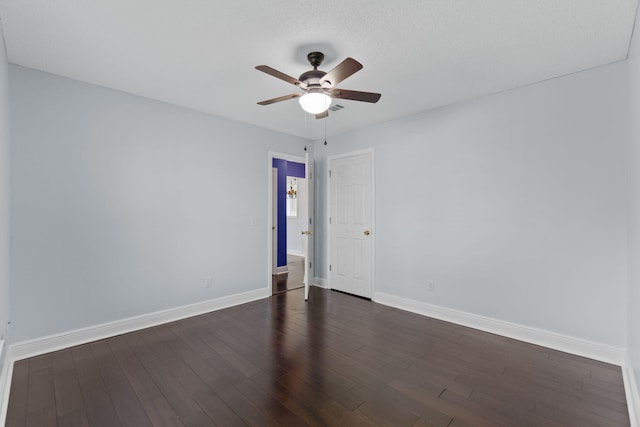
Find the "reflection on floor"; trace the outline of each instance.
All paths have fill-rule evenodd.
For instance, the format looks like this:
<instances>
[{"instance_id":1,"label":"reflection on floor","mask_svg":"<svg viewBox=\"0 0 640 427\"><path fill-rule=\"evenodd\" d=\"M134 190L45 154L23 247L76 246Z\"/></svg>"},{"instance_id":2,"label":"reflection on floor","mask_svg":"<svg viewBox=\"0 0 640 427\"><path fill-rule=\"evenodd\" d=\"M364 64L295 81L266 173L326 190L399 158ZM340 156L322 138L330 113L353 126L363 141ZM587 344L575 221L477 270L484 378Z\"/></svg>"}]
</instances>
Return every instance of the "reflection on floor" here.
<instances>
[{"instance_id":1,"label":"reflection on floor","mask_svg":"<svg viewBox=\"0 0 640 427\"><path fill-rule=\"evenodd\" d=\"M287 259L288 269L288 273L276 275L272 275L272 294L276 294L303 287L304 273L304 257L290 254L288 254Z\"/></svg>"}]
</instances>

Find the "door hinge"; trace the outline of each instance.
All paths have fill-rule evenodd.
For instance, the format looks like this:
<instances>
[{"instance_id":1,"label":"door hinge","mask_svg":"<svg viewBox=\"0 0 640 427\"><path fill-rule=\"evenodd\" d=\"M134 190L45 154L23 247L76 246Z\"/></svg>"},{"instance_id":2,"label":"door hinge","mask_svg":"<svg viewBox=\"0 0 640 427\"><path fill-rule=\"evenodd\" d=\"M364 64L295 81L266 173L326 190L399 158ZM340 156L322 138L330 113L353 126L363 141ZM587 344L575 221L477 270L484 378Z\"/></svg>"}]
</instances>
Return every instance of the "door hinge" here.
<instances>
[{"instance_id":1,"label":"door hinge","mask_svg":"<svg viewBox=\"0 0 640 427\"><path fill-rule=\"evenodd\" d=\"M329 219L329 224L333 223L332 222L331 216Z\"/></svg>"},{"instance_id":2,"label":"door hinge","mask_svg":"<svg viewBox=\"0 0 640 427\"><path fill-rule=\"evenodd\" d=\"M312 262L309 262L309 269L313 268L312 267Z\"/></svg>"},{"instance_id":3,"label":"door hinge","mask_svg":"<svg viewBox=\"0 0 640 427\"><path fill-rule=\"evenodd\" d=\"M331 178L331 170L329 170L329 178Z\"/></svg>"},{"instance_id":4,"label":"door hinge","mask_svg":"<svg viewBox=\"0 0 640 427\"><path fill-rule=\"evenodd\" d=\"M311 226L312 222L312 218L309 218L309 223Z\"/></svg>"},{"instance_id":5,"label":"door hinge","mask_svg":"<svg viewBox=\"0 0 640 427\"><path fill-rule=\"evenodd\" d=\"M330 263L329 270L332 271L332 267Z\"/></svg>"}]
</instances>

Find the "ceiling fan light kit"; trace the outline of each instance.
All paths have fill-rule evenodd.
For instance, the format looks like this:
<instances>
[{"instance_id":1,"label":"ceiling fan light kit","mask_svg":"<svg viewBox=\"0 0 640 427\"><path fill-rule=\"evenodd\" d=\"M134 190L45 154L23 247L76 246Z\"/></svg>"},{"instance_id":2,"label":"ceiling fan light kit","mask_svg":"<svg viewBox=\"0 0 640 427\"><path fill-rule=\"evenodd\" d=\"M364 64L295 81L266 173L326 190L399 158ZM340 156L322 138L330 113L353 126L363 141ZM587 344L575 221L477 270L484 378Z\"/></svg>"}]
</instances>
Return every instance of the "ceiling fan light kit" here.
<instances>
[{"instance_id":1,"label":"ceiling fan light kit","mask_svg":"<svg viewBox=\"0 0 640 427\"><path fill-rule=\"evenodd\" d=\"M308 92L299 98L299 103L303 109L307 112L311 114L319 114L327 110L330 106L332 102L332 98L324 93L320 92Z\"/></svg>"},{"instance_id":2,"label":"ceiling fan light kit","mask_svg":"<svg viewBox=\"0 0 640 427\"><path fill-rule=\"evenodd\" d=\"M267 105L299 97L299 103L307 113L314 114L318 120L326 117L333 98L338 98L357 101L375 103L380 99L381 94L377 93L338 89L335 86L364 67L352 58L347 58L327 73L318 69L324 58L324 54L320 52L312 52L306 56L313 69L303 73L297 79L265 65L261 65L254 67L258 70L296 86L303 90L304 94L295 93L258 102L259 105Z\"/></svg>"}]
</instances>

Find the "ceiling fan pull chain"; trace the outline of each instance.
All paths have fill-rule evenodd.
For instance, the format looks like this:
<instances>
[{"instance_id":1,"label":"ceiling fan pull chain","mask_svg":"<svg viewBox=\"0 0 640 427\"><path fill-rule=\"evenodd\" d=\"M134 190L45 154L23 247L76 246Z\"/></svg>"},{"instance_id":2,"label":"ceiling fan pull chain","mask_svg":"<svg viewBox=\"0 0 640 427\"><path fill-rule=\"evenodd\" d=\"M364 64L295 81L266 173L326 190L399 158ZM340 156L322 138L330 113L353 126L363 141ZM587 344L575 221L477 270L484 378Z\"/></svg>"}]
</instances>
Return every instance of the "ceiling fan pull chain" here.
<instances>
[{"instance_id":1,"label":"ceiling fan pull chain","mask_svg":"<svg viewBox=\"0 0 640 427\"><path fill-rule=\"evenodd\" d=\"M326 147L327 143L327 123L328 119L325 119L324 123L325 131L325 137L324 144Z\"/></svg>"}]
</instances>

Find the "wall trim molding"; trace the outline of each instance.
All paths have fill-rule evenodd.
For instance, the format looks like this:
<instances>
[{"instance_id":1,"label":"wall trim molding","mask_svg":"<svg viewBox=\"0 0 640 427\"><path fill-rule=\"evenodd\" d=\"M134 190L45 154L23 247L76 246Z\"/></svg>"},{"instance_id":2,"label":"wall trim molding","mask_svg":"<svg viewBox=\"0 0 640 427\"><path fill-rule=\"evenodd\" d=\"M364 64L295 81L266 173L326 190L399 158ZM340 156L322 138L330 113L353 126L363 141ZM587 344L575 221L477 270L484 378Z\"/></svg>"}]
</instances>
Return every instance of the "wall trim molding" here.
<instances>
[{"instance_id":1,"label":"wall trim molding","mask_svg":"<svg viewBox=\"0 0 640 427\"><path fill-rule=\"evenodd\" d=\"M625 392L629 414L631 427L640 427L640 395L632 363L629 354L625 351L624 363L622 367L622 371L624 383Z\"/></svg>"},{"instance_id":2,"label":"wall trim molding","mask_svg":"<svg viewBox=\"0 0 640 427\"><path fill-rule=\"evenodd\" d=\"M10 387L14 362L23 359L122 334L222 309L270 297L271 293L270 287L259 289L205 301L110 322L21 342L15 343L8 346L0 377L0 425L4 425L8 404Z\"/></svg>"},{"instance_id":3,"label":"wall trim molding","mask_svg":"<svg viewBox=\"0 0 640 427\"><path fill-rule=\"evenodd\" d=\"M640 427L640 397L631 361L626 350L568 336L430 304L378 292L374 292L374 302L411 312L523 341L621 366L631 423L631 427ZM4 352L4 361L0 373L0 425L3 425L6 419L11 381L14 362L26 358L170 322L270 297L271 293L268 287L251 291L133 317L13 344L5 348L4 343L0 341L0 361ZM329 289L328 280L314 276L314 286Z\"/></svg>"},{"instance_id":4,"label":"wall trim molding","mask_svg":"<svg viewBox=\"0 0 640 427\"><path fill-rule=\"evenodd\" d=\"M329 284L327 279L316 277L314 277L313 280L313 286L314 286L326 289L330 289Z\"/></svg>"},{"instance_id":5,"label":"wall trim molding","mask_svg":"<svg viewBox=\"0 0 640 427\"><path fill-rule=\"evenodd\" d=\"M10 346L12 360L15 361L78 345L174 321L210 312L269 297L271 296L270 289L266 288L259 289L196 303L106 323L16 343Z\"/></svg>"},{"instance_id":6,"label":"wall trim molding","mask_svg":"<svg viewBox=\"0 0 640 427\"><path fill-rule=\"evenodd\" d=\"M4 425L4 421L6 417L7 407L9 403L9 384L11 384L11 376L13 369L9 369L9 364L13 368L13 363L10 363L8 355L5 355L5 344L4 340L0 340L0 415L0 425Z\"/></svg>"},{"instance_id":7,"label":"wall trim molding","mask_svg":"<svg viewBox=\"0 0 640 427\"><path fill-rule=\"evenodd\" d=\"M277 266L274 271L273 275L278 275L288 273L288 265L283 265L285 266Z\"/></svg>"},{"instance_id":8,"label":"wall trim molding","mask_svg":"<svg viewBox=\"0 0 640 427\"><path fill-rule=\"evenodd\" d=\"M7 351L7 356L4 361L0 375L0 425L5 425L5 422L8 408L10 385L11 385L13 366L13 361L9 359L9 351Z\"/></svg>"},{"instance_id":9,"label":"wall trim molding","mask_svg":"<svg viewBox=\"0 0 640 427\"><path fill-rule=\"evenodd\" d=\"M375 292L373 301L378 303L434 318L481 330L487 332L573 354L613 364L622 367L625 362L625 349L602 344L570 336L474 314L383 293Z\"/></svg>"},{"instance_id":10,"label":"wall trim molding","mask_svg":"<svg viewBox=\"0 0 640 427\"><path fill-rule=\"evenodd\" d=\"M422 315L492 333L537 345L616 365L621 367L631 427L640 427L640 393L631 361L626 349L606 345L552 332L482 316L379 292L375 292L373 301L377 303Z\"/></svg>"}]
</instances>

